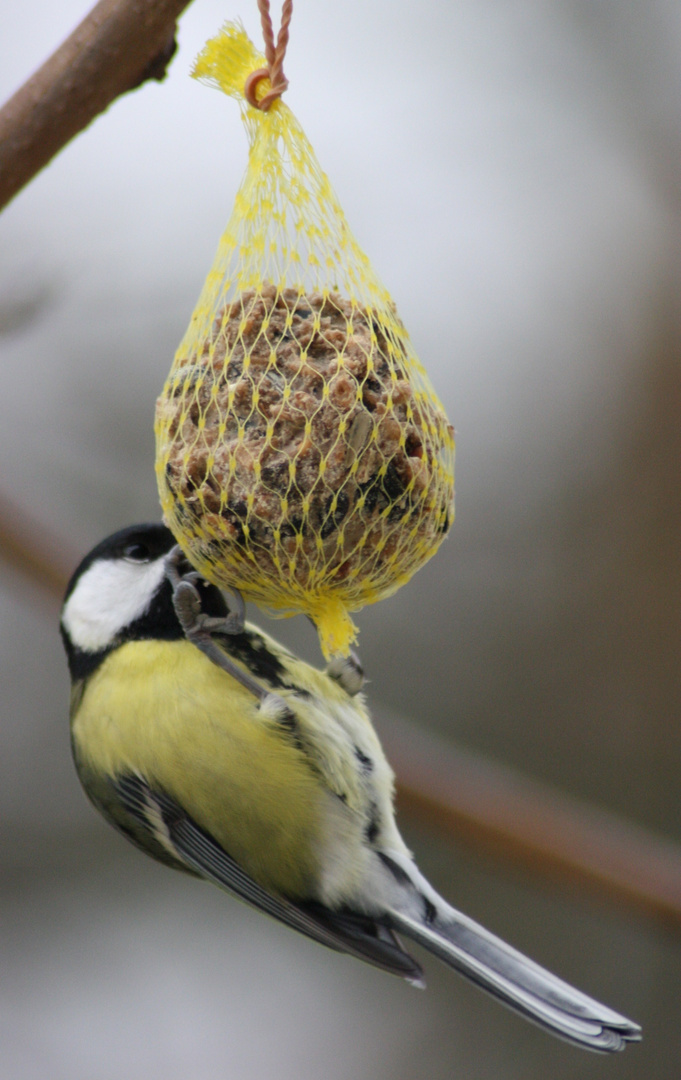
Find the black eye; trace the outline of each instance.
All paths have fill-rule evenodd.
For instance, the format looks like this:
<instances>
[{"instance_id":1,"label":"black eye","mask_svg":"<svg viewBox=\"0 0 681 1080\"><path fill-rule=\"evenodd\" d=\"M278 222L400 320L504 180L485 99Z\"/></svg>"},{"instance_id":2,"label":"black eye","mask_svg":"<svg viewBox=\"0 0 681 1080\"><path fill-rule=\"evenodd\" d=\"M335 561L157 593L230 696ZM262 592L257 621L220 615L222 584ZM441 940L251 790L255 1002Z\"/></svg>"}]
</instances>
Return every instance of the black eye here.
<instances>
[{"instance_id":1,"label":"black eye","mask_svg":"<svg viewBox=\"0 0 681 1080\"><path fill-rule=\"evenodd\" d=\"M124 559L129 562L138 563L150 561L151 555L147 546L141 543L131 543L124 548L122 554Z\"/></svg>"}]
</instances>

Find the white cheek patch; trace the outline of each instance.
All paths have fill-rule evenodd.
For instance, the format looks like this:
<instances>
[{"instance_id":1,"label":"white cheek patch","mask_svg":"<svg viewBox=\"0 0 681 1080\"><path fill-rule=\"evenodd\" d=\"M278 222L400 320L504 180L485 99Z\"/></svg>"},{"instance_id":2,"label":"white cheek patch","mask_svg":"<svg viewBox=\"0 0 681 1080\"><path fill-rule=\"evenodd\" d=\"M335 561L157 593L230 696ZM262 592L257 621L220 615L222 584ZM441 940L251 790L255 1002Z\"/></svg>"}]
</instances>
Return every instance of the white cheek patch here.
<instances>
[{"instance_id":1,"label":"white cheek patch","mask_svg":"<svg viewBox=\"0 0 681 1080\"><path fill-rule=\"evenodd\" d=\"M75 647L87 652L97 652L109 646L118 633L146 612L164 577L166 560L162 557L151 563L135 563L118 560L104 560L96 562L82 575L64 608L61 622Z\"/></svg>"}]
</instances>

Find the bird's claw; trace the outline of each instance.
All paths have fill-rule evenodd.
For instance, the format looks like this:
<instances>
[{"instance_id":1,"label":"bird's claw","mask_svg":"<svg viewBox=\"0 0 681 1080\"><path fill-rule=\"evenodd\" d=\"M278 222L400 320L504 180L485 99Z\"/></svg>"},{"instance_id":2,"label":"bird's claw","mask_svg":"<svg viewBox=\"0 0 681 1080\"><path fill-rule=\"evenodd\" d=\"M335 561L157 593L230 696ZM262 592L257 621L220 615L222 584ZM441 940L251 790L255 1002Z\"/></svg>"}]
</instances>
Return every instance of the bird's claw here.
<instances>
[{"instance_id":1,"label":"bird's claw","mask_svg":"<svg viewBox=\"0 0 681 1080\"><path fill-rule=\"evenodd\" d=\"M187 637L193 638L203 630L206 617L202 612L200 596L194 584L187 580L179 580L173 587L173 604L176 614L184 632Z\"/></svg>"},{"instance_id":2,"label":"bird's claw","mask_svg":"<svg viewBox=\"0 0 681 1080\"><path fill-rule=\"evenodd\" d=\"M351 696L355 696L362 690L365 680L364 671L358 655L352 649L347 657L334 657L327 666L326 674L337 682Z\"/></svg>"},{"instance_id":3,"label":"bird's claw","mask_svg":"<svg viewBox=\"0 0 681 1080\"><path fill-rule=\"evenodd\" d=\"M286 703L269 693L248 673L243 671L213 639L212 634L237 635L243 632L245 624L245 605L240 592L235 589L231 590L234 600L234 606L225 617L210 616L203 612L200 593L197 586L205 579L193 569L181 574L180 564L186 558L179 546L175 546L168 555L166 563L166 575L171 585L173 604L179 622L187 640L201 650L208 659L232 677L257 698L261 705L269 699L272 703L269 708L286 712Z\"/></svg>"},{"instance_id":4,"label":"bird's claw","mask_svg":"<svg viewBox=\"0 0 681 1080\"><path fill-rule=\"evenodd\" d=\"M173 604L179 621L185 634L189 639L194 640L216 633L235 635L243 632L245 621L245 605L240 592L233 588L234 605L225 617L209 616L202 611L201 597L197 585L204 580L200 573L193 569L184 574L180 573L180 563L185 557L180 547L176 545L168 555L166 566L166 574L173 590Z\"/></svg>"}]
</instances>

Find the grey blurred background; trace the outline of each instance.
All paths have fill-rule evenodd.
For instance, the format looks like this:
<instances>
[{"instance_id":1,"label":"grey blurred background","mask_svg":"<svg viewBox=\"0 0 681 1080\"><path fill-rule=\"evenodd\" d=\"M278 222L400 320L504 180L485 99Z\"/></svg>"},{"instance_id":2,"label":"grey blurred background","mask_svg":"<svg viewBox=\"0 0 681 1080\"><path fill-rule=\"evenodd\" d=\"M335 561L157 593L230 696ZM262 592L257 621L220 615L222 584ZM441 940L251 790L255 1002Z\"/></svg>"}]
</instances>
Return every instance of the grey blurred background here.
<instances>
[{"instance_id":1,"label":"grey blurred background","mask_svg":"<svg viewBox=\"0 0 681 1080\"><path fill-rule=\"evenodd\" d=\"M297 0L287 64L289 97L340 197L351 226L393 295L458 433L457 522L438 556L400 594L358 616L370 698L379 718L394 712L681 842L681 662L681 423L681 6L661 0L419 0ZM57 609L40 592L0 566L0 1078L22 1080L242 1080L381 1080L678 1079L681 1072L681 936L571 889L553 887L401 822L423 869L453 902L565 977L644 1024L645 1043L612 1060L586 1055L527 1025L429 959L426 994L308 943L209 888L153 865L102 824L81 795L69 758L66 673L56 629ZM81 553L117 526L158 516L153 467L152 407L208 269L247 157L236 104L187 78L193 56L224 19L239 15L259 42L255 4L196 0L181 21L178 52L167 81L123 98L61 154L0 217L0 488ZM0 98L6 98L87 12L78 0L6 2L0 8ZM301 619L276 624L273 632L318 663L315 639Z\"/></svg>"}]
</instances>

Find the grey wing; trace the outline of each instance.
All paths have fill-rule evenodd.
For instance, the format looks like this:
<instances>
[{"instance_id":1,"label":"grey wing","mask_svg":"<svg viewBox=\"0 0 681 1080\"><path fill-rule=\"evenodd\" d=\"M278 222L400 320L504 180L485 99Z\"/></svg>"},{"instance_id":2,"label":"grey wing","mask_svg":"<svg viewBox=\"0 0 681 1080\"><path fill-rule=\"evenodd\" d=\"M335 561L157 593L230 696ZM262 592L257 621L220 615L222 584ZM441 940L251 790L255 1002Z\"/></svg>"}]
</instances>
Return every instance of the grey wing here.
<instances>
[{"instance_id":1,"label":"grey wing","mask_svg":"<svg viewBox=\"0 0 681 1080\"><path fill-rule=\"evenodd\" d=\"M268 892L246 873L234 859L169 796L154 789L140 775L126 774L113 781L116 798L139 828L146 830L156 846L162 846L173 860L184 868L212 882L292 928L332 949L353 955L390 973L398 975L417 985L423 985L422 969L402 947L394 932L368 917L349 912L335 912L315 902L295 902Z\"/></svg>"}]
</instances>

